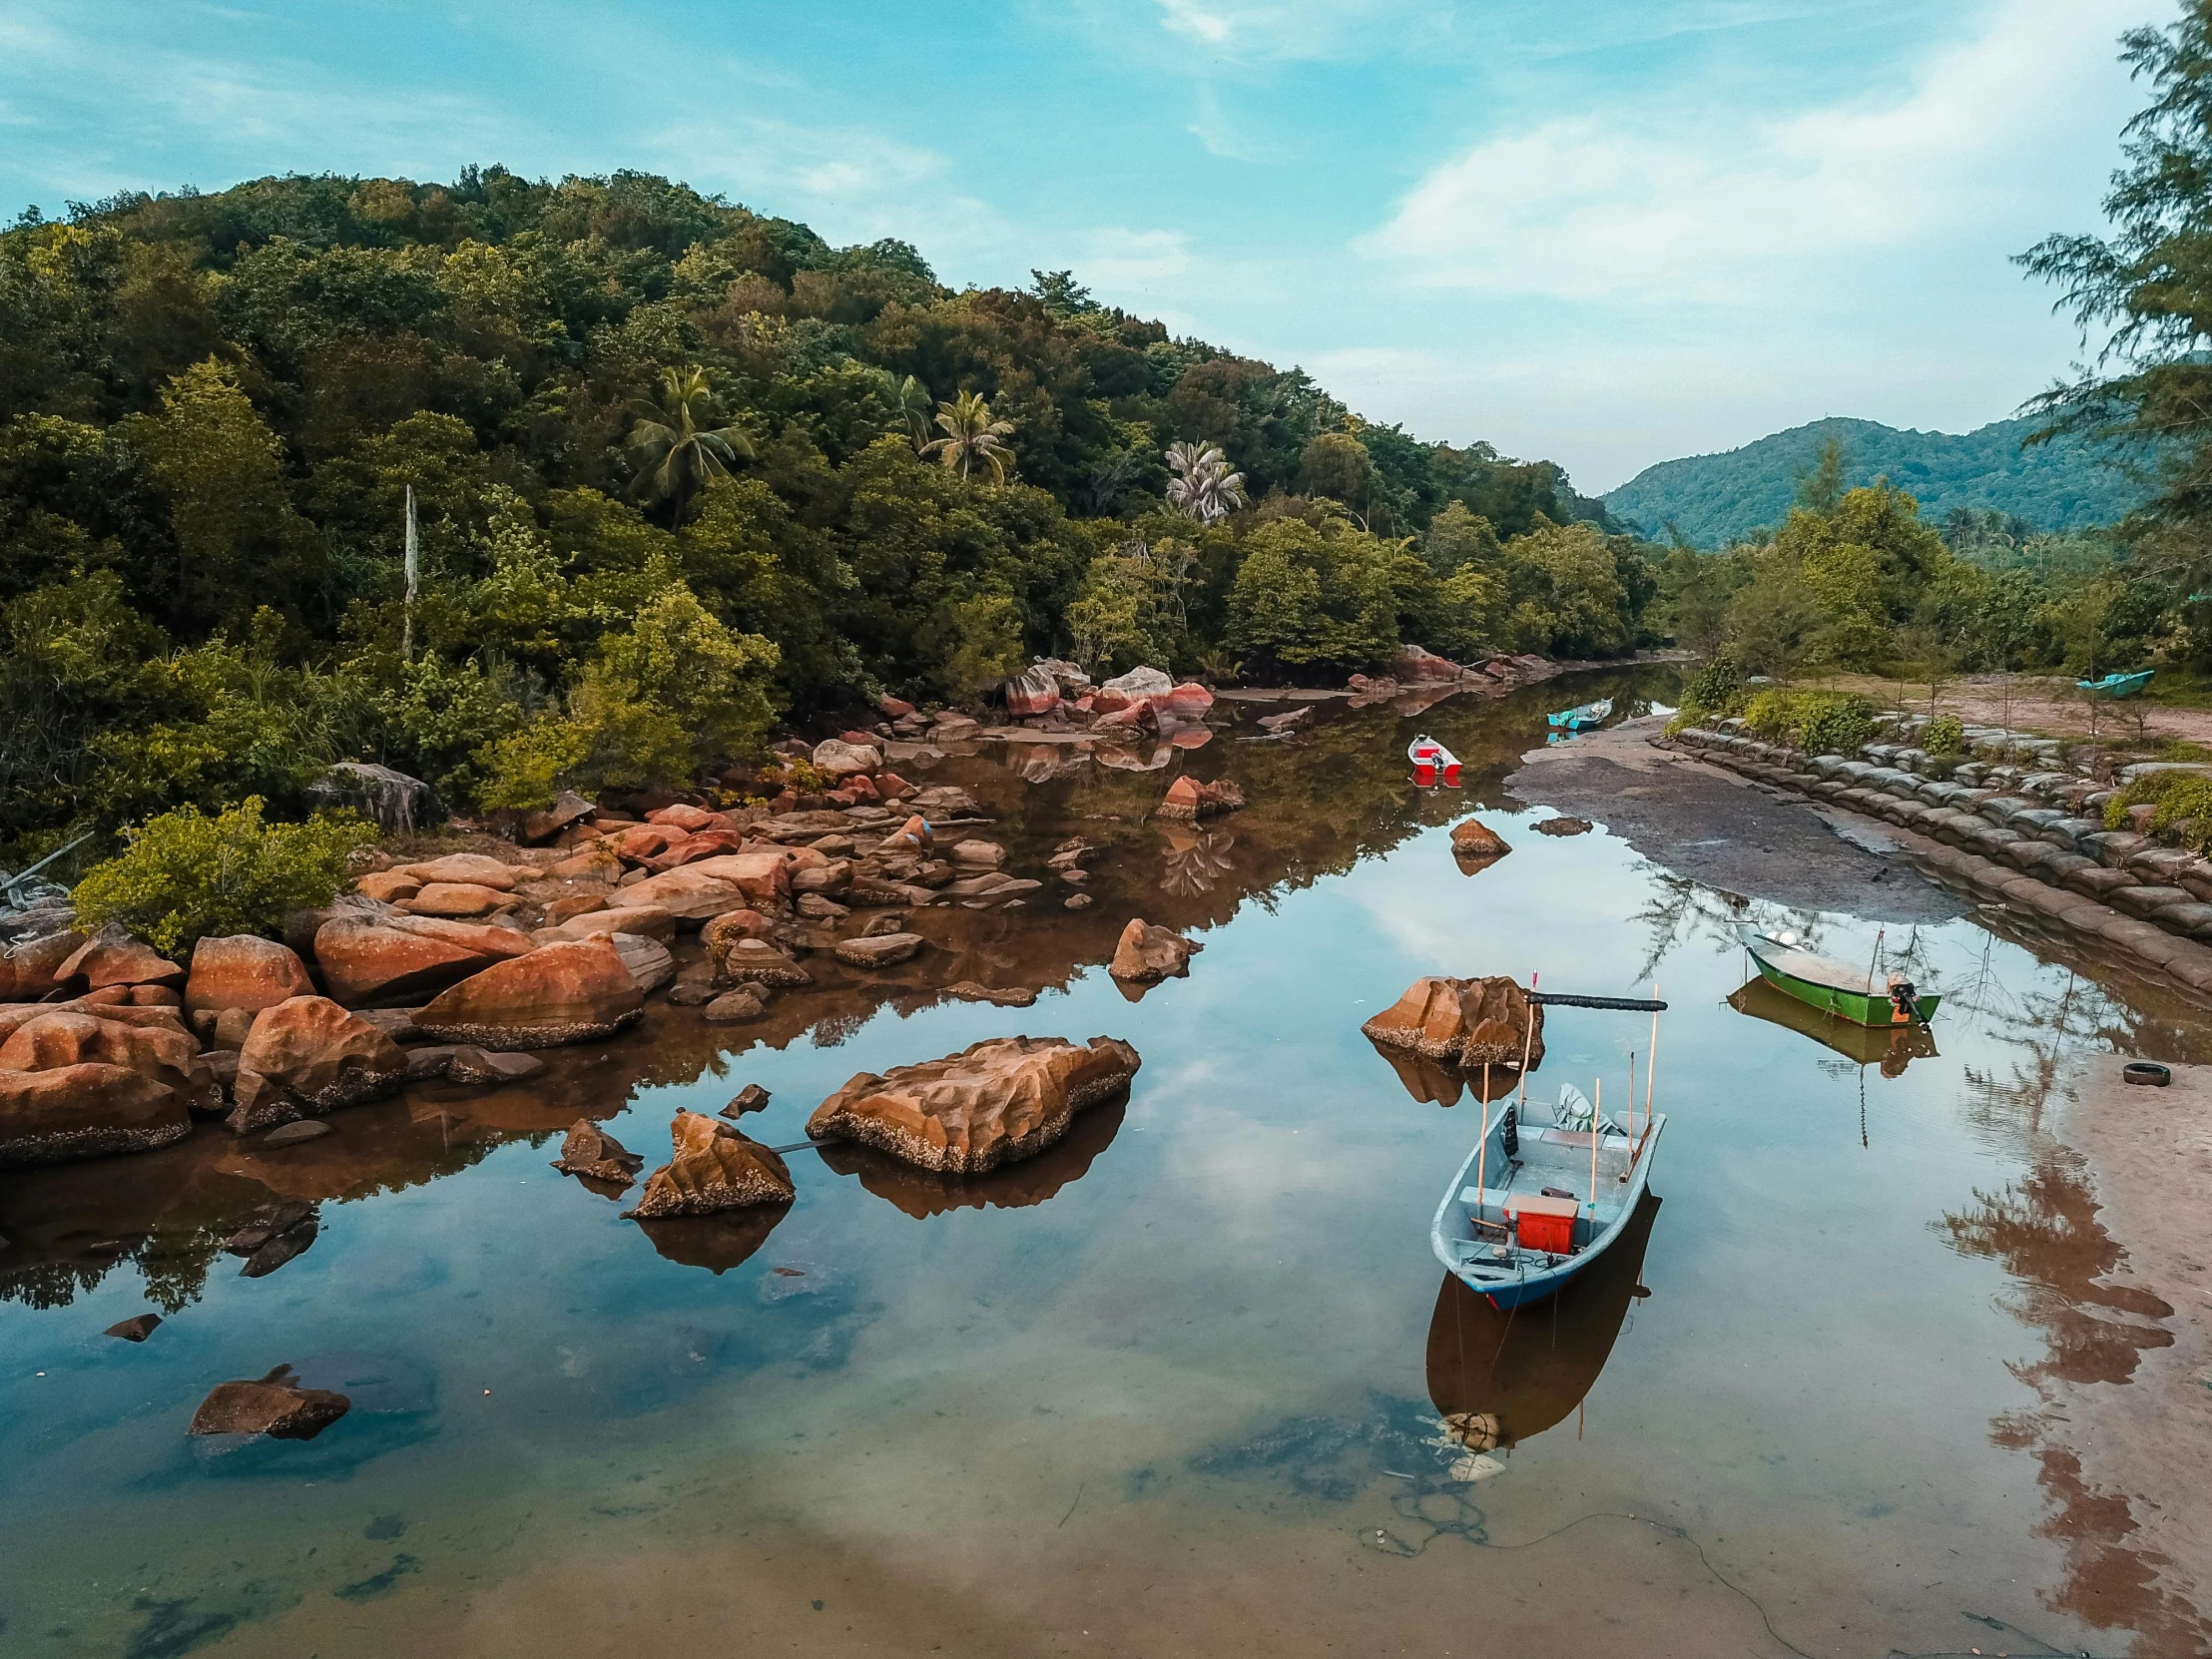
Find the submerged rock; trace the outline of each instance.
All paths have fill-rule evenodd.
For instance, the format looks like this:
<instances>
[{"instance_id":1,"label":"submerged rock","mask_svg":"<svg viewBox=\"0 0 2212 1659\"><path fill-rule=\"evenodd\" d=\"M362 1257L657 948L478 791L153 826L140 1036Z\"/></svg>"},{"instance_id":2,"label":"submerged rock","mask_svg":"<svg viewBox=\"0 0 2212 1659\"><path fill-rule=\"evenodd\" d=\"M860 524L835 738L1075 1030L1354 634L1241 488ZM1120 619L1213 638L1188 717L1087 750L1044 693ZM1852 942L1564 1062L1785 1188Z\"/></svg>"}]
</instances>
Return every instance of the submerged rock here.
<instances>
[{"instance_id":1,"label":"submerged rock","mask_svg":"<svg viewBox=\"0 0 2212 1659\"><path fill-rule=\"evenodd\" d=\"M579 1119L567 1132L559 1157L551 1166L566 1173L627 1186L642 1166L643 1156L630 1152L591 1119Z\"/></svg>"},{"instance_id":2,"label":"submerged rock","mask_svg":"<svg viewBox=\"0 0 2212 1659\"><path fill-rule=\"evenodd\" d=\"M106 1329L103 1335L134 1343L143 1343L163 1322L162 1315L147 1313L126 1320Z\"/></svg>"},{"instance_id":3,"label":"submerged rock","mask_svg":"<svg viewBox=\"0 0 2212 1659\"><path fill-rule=\"evenodd\" d=\"M980 1041L956 1055L879 1074L859 1073L822 1104L808 1121L810 1139L861 1141L923 1168L950 1173L974 1173L1035 1154L1060 1139L1077 1113L1124 1088L1142 1064L1136 1050L1125 1041L1101 1036L1082 1047L1065 1039L1016 1037Z\"/></svg>"},{"instance_id":4,"label":"submerged rock","mask_svg":"<svg viewBox=\"0 0 2212 1659\"><path fill-rule=\"evenodd\" d=\"M671 1130L674 1155L670 1163L653 1173L636 1208L627 1214L635 1219L697 1215L754 1205L790 1203L797 1195L787 1167L779 1154L730 1125L697 1113L678 1111Z\"/></svg>"},{"instance_id":5,"label":"submerged rock","mask_svg":"<svg viewBox=\"0 0 2212 1659\"><path fill-rule=\"evenodd\" d=\"M793 960L763 938L744 937L734 941L721 958L718 966L717 983L725 985L757 984L777 988L798 988L813 984L812 977Z\"/></svg>"},{"instance_id":6,"label":"submerged rock","mask_svg":"<svg viewBox=\"0 0 2212 1659\"><path fill-rule=\"evenodd\" d=\"M859 936L839 941L832 951L838 960L852 966L871 968L885 967L908 961L927 941L917 933L893 931Z\"/></svg>"},{"instance_id":7,"label":"submerged rock","mask_svg":"<svg viewBox=\"0 0 2212 1659\"><path fill-rule=\"evenodd\" d=\"M1532 827L1537 832L1553 836L1572 836L1590 831L1594 827L1590 821L1573 817L1557 816L1536 824Z\"/></svg>"},{"instance_id":8,"label":"submerged rock","mask_svg":"<svg viewBox=\"0 0 2212 1659\"><path fill-rule=\"evenodd\" d=\"M1520 1065L1526 1037L1529 1069L1534 1069L1543 1057L1543 1007L1529 1003L1527 990L1508 977L1496 976L1467 979L1431 976L1416 980L1392 1006L1364 1023L1361 1030L1373 1041L1461 1066Z\"/></svg>"},{"instance_id":9,"label":"submerged rock","mask_svg":"<svg viewBox=\"0 0 2212 1659\"><path fill-rule=\"evenodd\" d=\"M1205 947L1166 928L1133 917L1121 934L1108 970L1114 979L1135 983L1147 983L1187 974L1189 958Z\"/></svg>"},{"instance_id":10,"label":"submerged rock","mask_svg":"<svg viewBox=\"0 0 2212 1659\"><path fill-rule=\"evenodd\" d=\"M274 1438L309 1439L346 1413L351 1401L342 1393L297 1385L290 1365L281 1365L259 1380L227 1382L216 1385L196 1411L187 1432L192 1435L263 1434Z\"/></svg>"},{"instance_id":11,"label":"submerged rock","mask_svg":"<svg viewBox=\"0 0 2212 1659\"><path fill-rule=\"evenodd\" d=\"M1462 859L1488 861L1504 855L1512 850L1509 843L1477 819L1469 818L1453 828L1451 835L1453 853Z\"/></svg>"}]
</instances>

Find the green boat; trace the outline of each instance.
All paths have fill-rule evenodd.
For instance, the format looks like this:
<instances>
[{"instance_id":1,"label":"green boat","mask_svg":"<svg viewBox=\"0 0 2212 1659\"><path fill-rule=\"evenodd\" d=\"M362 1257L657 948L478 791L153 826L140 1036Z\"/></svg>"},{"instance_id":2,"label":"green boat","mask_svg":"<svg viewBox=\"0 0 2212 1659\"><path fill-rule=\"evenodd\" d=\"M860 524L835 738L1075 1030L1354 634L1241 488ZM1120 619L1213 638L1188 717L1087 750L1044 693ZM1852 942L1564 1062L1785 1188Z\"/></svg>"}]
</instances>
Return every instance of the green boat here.
<instances>
[{"instance_id":1,"label":"green boat","mask_svg":"<svg viewBox=\"0 0 2212 1659\"><path fill-rule=\"evenodd\" d=\"M2113 700L2131 697L2142 691L2153 678L2155 670L2145 670L2132 673L2111 673L2097 681L2082 680L2076 681L2077 689L2093 700Z\"/></svg>"},{"instance_id":2,"label":"green boat","mask_svg":"<svg viewBox=\"0 0 2212 1659\"><path fill-rule=\"evenodd\" d=\"M1726 999L1736 1012L1805 1035L1858 1066L1878 1065L1885 1077L1901 1076L1912 1059L1932 1057L1938 1053L1932 1032L1919 1022L1868 1027L1810 1006L1756 975Z\"/></svg>"},{"instance_id":3,"label":"green boat","mask_svg":"<svg viewBox=\"0 0 2212 1659\"><path fill-rule=\"evenodd\" d=\"M1929 1022L1941 999L1936 994L1921 995L1901 974L1891 973L1878 982L1866 971L1802 948L1792 933L1772 938L1747 925L1738 929L1741 941L1767 982L1809 1006L1870 1028Z\"/></svg>"}]
</instances>

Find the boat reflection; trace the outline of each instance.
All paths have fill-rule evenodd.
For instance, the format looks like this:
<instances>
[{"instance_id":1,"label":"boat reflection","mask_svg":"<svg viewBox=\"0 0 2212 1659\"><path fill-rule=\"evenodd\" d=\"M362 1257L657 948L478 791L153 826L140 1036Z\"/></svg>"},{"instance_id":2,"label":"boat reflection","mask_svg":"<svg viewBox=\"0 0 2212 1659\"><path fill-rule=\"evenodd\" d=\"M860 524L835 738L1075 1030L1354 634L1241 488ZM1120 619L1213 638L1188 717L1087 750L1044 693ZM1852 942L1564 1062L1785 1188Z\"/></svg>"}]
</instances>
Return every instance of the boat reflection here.
<instances>
[{"instance_id":1,"label":"boat reflection","mask_svg":"<svg viewBox=\"0 0 2212 1659\"><path fill-rule=\"evenodd\" d=\"M1737 1012L1805 1034L1862 1067L1878 1063L1883 1077L1901 1077L1912 1059L1933 1057L1938 1054L1931 1031L1923 1024L1871 1028L1810 1006L1756 976L1726 999Z\"/></svg>"},{"instance_id":2,"label":"boat reflection","mask_svg":"<svg viewBox=\"0 0 2212 1659\"><path fill-rule=\"evenodd\" d=\"M825 1143L819 1155L826 1166L839 1175L856 1175L862 1187L918 1220L964 1208L1023 1208L1041 1204L1087 1173L1093 1160L1113 1141L1125 1117L1129 1097L1125 1091L1080 1113L1060 1141L1035 1156L974 1176L950 1176L919 1169L887 1153L857 1142Z\"/></svg>"},{"instance_id":3,"label":"boat reflection","mask_svg":"<svg viewBox=\"0 0 2212 1659\"><path fill-rule=\"evenodd\" d=\"M1449 1273L1443 1276L1427 1338L1426 1377L1429 1396L1452 1435L1475 1452L1516 1443L1554 1426L1575 1410L1598 1380L1639 1292L1641 1269L1660 1199L1647 1192L1614 1246L1545 1303L1532 1309L1499 1311Z\"/></svg>"}]
</instances>

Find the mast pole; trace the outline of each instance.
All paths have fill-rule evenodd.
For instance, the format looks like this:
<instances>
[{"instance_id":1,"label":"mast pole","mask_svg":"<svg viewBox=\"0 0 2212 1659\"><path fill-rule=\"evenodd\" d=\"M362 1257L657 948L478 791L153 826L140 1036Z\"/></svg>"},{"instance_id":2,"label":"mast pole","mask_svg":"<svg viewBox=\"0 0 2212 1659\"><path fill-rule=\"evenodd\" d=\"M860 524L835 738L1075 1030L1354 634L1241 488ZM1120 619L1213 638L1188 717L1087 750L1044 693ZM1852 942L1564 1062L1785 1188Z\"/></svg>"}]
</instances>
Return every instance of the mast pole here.
<instances>
[{"instance_id":1,"label":"mast pole","mask_svg":"<svg viewBox=\"0 0 2212 1659\"><path fill-rule=\"evenodd\" d=\"M404 661L411 662L413 609L417 593L418 561L417 511L414 487L410 484L405 488L404 573L405 590L402 653Z\"/></svg>"},{"instance_id":2,"label":"mast pole","mask_svg":"<svg viewBox=\"0 0 2212 1659\"><path fill-rule=\"evenodd\" d=\"M1487 1100L1491 1063L1484 1061L1482 1075L1481 1114L1481 1130L1477 1154L1476 1221L1486 1220L1486 1184Z\"/></svg>"},{"instance_id":3,"label":"mast pole","mask_svg":"<svg viewBox=\"0 0 2212 1659\"><path fill-rule=\"evenodd\" d=\"M1598 1150L1602 1119L1602 1078L1598 1077L1594 1082L1594 1096L1592 1104L1591 1135L1591 1172L1589 1192L1590 1214L1590 1242L1594 1240L1597 1230L1596 1198L1598 1169Z\"/></svg>"},{"instance_id":4,"label":"mast pole","mask_svg":"<svg viewBox=\"0 0 2212 1659\"><path fill-rule=\"evenodd\" d=\"M1533 1024L1537 1006L1533 1000L1539 977L1538 972L1532 971L1529 991L1531 999L1528 1003L1524 1032L1524 1047L1519 1080L1519 1108L1525 1116L1526 1092L1526 1081L1532 1044Z\"/></svg>"},{"instance_id":5,"label":"mast pole","mask_svg":"<svg viewBox=\"0 0 2212 1659\"><path fill-rule=\"evenodd\" d=\"M1651 1038L1647 1053L1646 1077L1645 1128L1648 1134L1652 1113L1652 1093L1655 1065L1659 1010L1655 1007L1653 1011ZM1655 978L1652 983L1652 996L1655 1003L1660 1000L1659 988Z\"/></svg>"}]
</instances>

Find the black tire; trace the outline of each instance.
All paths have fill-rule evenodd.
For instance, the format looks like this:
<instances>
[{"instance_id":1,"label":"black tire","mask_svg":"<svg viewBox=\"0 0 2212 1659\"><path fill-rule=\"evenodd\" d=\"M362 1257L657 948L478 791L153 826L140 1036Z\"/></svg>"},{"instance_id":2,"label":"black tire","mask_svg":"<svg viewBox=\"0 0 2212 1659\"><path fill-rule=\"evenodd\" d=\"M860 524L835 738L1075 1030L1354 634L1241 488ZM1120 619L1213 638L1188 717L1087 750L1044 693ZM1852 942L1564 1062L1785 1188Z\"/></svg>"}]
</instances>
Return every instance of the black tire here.
<instances>
[{"instance_id":1,"label":"black tire","mask_svg":"<svg viewBox=\"0 0 2212 1659\"><path fill-rule=\"evenodd\" d=\"M2138 1061L2126 1063L2123 1067L2123 1081L2128 1084L2157 1087L2165 1087L2171 1082L2171 1070L2166 1065L2154 1062Z\"/></svg>"}]
</instances>

